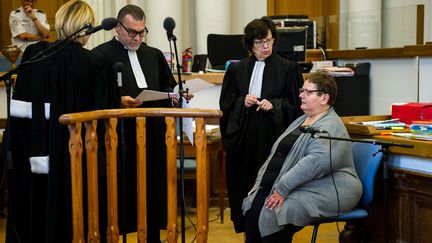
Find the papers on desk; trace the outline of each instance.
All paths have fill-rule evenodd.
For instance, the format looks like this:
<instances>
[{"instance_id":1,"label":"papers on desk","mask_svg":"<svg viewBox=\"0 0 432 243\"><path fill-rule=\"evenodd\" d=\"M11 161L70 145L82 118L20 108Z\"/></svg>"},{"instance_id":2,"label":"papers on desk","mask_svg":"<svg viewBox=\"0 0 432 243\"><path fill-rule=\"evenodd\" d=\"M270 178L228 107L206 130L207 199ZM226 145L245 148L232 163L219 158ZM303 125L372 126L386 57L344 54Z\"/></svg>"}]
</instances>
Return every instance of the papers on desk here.
<instances>
[{"instance_id":1,"label":"papers on desk","mask_svg":"<svg viewBox=\"0 0 432 243\"><path fill-rule=\"evenodd\" d=\"M396 127L400 127L405 128L406 126L406 124L402 122L398 121L400 120L396 118L396 119L383 120L375 121L354 122L349 122L352 124L358 124L370 126L373 126L379 129L390 129Z\"/></svg>"},{"instance_id":2,"label":"papers on desk","mask_svg":"<svg viewBox=\"0 0 432 243\"><path fill-rule=\"evenodd\" d=\"M327 72L331 75L335 77L348 76L354 76L354 72L351 68L347 67L338 67L332 66L334 67L324 67L320 69L323 70Z\"/></svg>"},{"instance_id":3,"label":"papers on desk","mask_svg":"<svg viewBox=\"0 0 432 243\"><path fill-rule=\"evenodd\" d=\"M206 69L207 72L218 73L224 73L227 71L225 69L221 70L217 69Z\"/></svg>"},{"instance_id":4,"label":"papers on desk","mask_svg":"<svg viewBox=\"0 0 432 243\"><path fill-rule=\"evenodd\" d=\"M402 137L410 139L423 140L428 141L432 141L432 135L412 134L414 133L391 133L391 135L396 136Z\"/></svg>"}]
</instances>

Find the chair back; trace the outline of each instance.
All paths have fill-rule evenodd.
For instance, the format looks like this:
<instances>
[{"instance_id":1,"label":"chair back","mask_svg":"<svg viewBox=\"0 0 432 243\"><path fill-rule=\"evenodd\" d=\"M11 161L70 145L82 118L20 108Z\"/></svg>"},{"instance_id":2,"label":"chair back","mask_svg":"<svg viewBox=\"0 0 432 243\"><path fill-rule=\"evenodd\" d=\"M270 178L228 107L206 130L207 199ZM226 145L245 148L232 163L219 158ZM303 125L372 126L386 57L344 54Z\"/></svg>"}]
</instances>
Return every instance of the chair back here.
<instances>
[{"instance_id":1,"label":"chair back","mask_svg":"<svg viewBox=\"0 0 432 243\"><path fill-rule=\"evenodd\" d=\"M209 61L213 69L225 70L225 65L228 60L240 60L248 56L249 54L248 50L244 47L242 42L243 34L233 34L229 35L225 34L209 34L207 37L207 52Z\"/></svg>"},{"instance_id":2,"label":"chair back","mask_svg":"<svg viewBox=\"0 0 432 243\"><path fill-rule=\"evenodd\" d=\"M383 154L381 153L375 153L380 150L380 146L368 143L355 142L352 144L353 156L355 165L358 176L362 183L363 189L363 193L361 198L358 204L358 207L365 208L369 206L372 201L374 193L374 185L375 179Z\"/></svg>"}]
</instances>

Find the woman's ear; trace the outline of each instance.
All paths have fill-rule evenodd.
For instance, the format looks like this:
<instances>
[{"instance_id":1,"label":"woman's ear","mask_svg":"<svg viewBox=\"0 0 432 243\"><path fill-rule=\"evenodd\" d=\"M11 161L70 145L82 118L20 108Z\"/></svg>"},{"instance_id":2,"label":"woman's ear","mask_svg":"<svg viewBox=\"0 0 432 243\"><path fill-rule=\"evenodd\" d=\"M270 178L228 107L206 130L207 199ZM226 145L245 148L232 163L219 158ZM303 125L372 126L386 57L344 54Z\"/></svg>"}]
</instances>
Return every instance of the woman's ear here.
<instances>
[{"instance_id":1,"label":"woman's ear","mask_svg":"<svg viewBox=\"0 0 432 243\"><path fill-rule=\"evenodd\" d=\"M330 95L325 93L321 96L322 98L322 99L321 103L325 105L326 104L328 104L330 96L328 96Z\"/></svg>"}]
</instances>

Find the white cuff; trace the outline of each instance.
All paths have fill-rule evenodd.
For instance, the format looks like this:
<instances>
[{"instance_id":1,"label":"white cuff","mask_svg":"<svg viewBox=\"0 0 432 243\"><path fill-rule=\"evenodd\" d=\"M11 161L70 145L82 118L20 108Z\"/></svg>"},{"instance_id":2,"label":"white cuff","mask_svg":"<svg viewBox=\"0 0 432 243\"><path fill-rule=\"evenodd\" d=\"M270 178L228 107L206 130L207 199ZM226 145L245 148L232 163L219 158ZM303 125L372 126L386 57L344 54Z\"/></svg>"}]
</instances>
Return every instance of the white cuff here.
<instances>
[{"instance_id":1,"label":"white cuff","mask_svg":"<svg viewBox=\"0 0 432 243\"><path fill-rule=\"evenodd\" d=\"M38 174L48 174L49 170L49 156L38 156L36 157L30 157L30 161L31 169L32 172Z\"/></svg>"}]
</instances>

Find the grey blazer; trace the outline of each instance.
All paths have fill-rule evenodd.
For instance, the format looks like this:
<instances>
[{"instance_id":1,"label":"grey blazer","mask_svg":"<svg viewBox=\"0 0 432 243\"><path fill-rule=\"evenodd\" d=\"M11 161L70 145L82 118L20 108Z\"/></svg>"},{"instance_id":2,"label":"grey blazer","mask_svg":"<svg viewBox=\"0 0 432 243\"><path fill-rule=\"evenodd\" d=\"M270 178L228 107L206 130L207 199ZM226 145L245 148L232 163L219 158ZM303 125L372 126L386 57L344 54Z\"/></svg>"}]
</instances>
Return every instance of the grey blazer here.
<instances>
[{"instance_id":1,"label":"grey blazer","mask_svg":"<svg viewBox=\"0 0 432 243\"><path fill-rule=\"evenodd\" d=\"M279 231L287 224L293 224L299 226L305 226L319 218L338 215L338 206L335 188L332 180L330 162L330 141L331 143L331 163L340 203L340 213L344 213L355 207L362 195L362 185L356 173L352 155L351 142L331 140L313 137L309 134L304 133L299 136L286 158L279 174L273 185L274 190L287 198L280 209L272 210L263 207L259 219L260 232L262 237ZM261 168L257 176L256 183L243 202L243 211L245 214L250 207L259 188L260 183L268 164L281 140L304 122L307 115L303 115L294 121L277 140L272 147L271 153ZM320 119L313 124L314 128L326 130L331 136L349 138L348 133L343 123L332 107Z\"/></svg>"}]
</instances>

